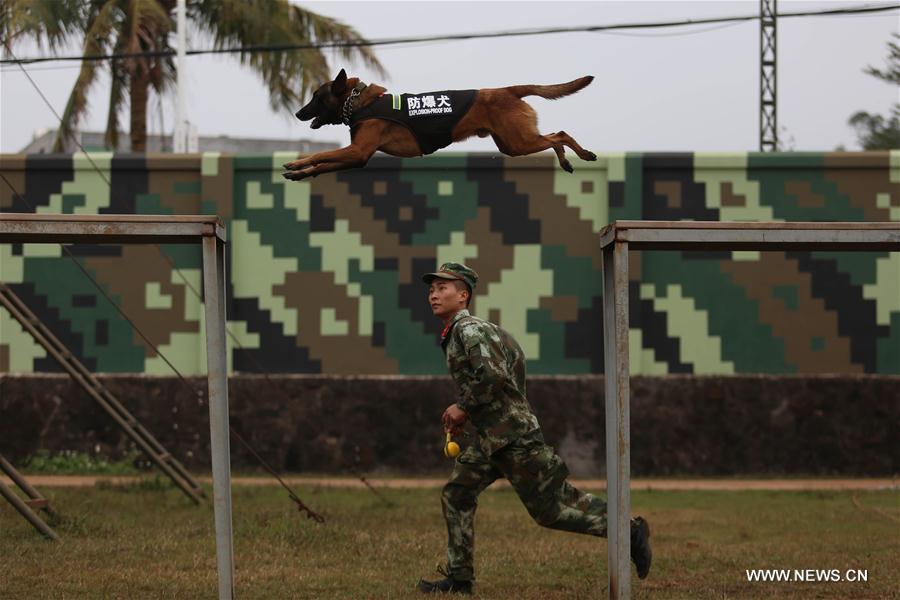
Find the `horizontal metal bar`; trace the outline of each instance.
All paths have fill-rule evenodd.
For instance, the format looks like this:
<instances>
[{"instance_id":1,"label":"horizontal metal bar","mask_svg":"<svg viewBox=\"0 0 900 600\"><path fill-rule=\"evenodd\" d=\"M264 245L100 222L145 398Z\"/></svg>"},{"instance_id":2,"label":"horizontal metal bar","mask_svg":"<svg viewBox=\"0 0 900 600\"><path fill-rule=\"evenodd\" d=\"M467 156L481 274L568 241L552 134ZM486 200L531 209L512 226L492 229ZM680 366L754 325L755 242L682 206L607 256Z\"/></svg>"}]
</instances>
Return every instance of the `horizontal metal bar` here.
<instances>
[{"instance_id":1,"label":"horizontal metal bar","mask_svg":"<svg viewBox=\"0 0 900 600\"><path fill-rule=\"evenodd\" d=\"M217 237L224 242L226 237L224 225L216 216L200 215L74 215L16 213L0 213L0 243L88 243L101 244L105 243L128 244L153 243L199 243L203 237Z\"/></svg>"},{"instance_id":2,"label":"horizontal metal bar","mask_svg":"<svg viewBox=\"0 0 900 600\"><path fill-rule=\"evenodd\" d=\"M788 249L801 246L826 245L837 248L854 248L859 250L892 249L900 250L900 231L878 230L869 231L851 230L830 231L826 230L687 230L680 231L665 230L625 230L618 239L628 241L631 248L642 249L651 249L654 245L660 248L703 249L711 246L740 245L744 248L761 250L772 249L776 245L781 249Z\"/></svg>"},{"instance_id":3,"label":"horizontal metal bar","mask_svg":"<svg viewBox=\"0 0 900 600\"><path fill-rule=\"evenodd\" d=\"M629 229L718 229L725 230L732 229L747 230L751 229L770 230L788 229L793 230L869 230L876 229L900 231L900 223L896 222L829 222L821 221L807 222L795 221L791 222L779 221L675 221L653 220L618 220L604 228L604 230L614 227L620 230Z\"/></svg>"},{"instance_id":4,"label":"horizontal metal bar","mask_svg":"<svg viewBox=\"0 0 900 600\"><path fill-rule=\"evenodd\" d=\"M213 215L159 215L137 214L77 214L0 212L0 220L39 222L84 222L121 223L125 222L138 223L221 223L217 216Z\"/></svg>"},{"instance_id":5,"label":"horizontal metal bar","mask_svg":"<svg viewBox=\"0 0 900 600\"><path fill-rule=\"evenodd\" d=\"M860 251L900 251L900 223L856 223L708 222L628 221L618 221L604 228L601 234L601 248L615 241L628 241L632 250L706 250L715 249L758 250L795 250L808 249Z\"/></svg>"},{"instance_id":6,"label":"horizontal metal bar","mask_svg":"<svg viewBox=\"0 0 900 600\"><path fill-rule=\"evenodd\" d=\"M735 251L781 252L900 252L900 242L880 244L866 243L862 244L844 243L780 243L776 242L754 243L737 243L733 242L715 243L700 242L696 243L679 242L671 243L637 243L631 242L631 250L646 251L722 252Z\"/></svg>"}]
</instances>

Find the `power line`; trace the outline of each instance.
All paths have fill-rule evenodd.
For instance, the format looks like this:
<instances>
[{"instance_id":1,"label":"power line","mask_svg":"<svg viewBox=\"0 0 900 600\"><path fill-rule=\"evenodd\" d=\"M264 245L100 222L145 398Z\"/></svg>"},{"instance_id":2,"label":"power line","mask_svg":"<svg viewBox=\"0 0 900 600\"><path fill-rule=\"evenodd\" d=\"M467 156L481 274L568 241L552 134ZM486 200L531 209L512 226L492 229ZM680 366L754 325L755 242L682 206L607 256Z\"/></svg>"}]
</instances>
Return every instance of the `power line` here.
<instances>
[{"instance_id":1,"label":"power line","mask_svg":"<svg viewBox=\"0 0 900 600\"><path fill-rule=\"evenodd\" d=\"M202 403L203 393L191 384L185 377L151 340L146 336L136 324L94 278L89 272L64 244L59 244L63 252L91 282L149 346L170 368L184 385L188 387ZM231 425L230 432L287 491L290 497L297 505L299 510L318 523L324 523L324 517L309 508L278 474ZM158 244L152 244L160 255L164 258L198 300L203 301L202 296L190 282L181 270L163 250ZM16 64L32 85L46 105L62 125L62 119L21 62ZM111 191L111 183L105 172L97 165L79 140L75 138L75 142L93 168ZM14 198L19 199L31 212L36 213L37 209L25 197L21 195L6 177L0 171L0 177L12 192ZM362 481L376 496L388 505L393 504L384 497L351 465L347 465L350 471ZM270 378L267 370L248 353L248 357L263 374L268 384L277 391L281 391ZM239 340L226 325L224 329L239 349L246 350ZM5 44L10 55L15 56L9 44Z\"/></svg>"},{"instance_id":2,"label":"power line","mask_svg":"<svg viewBox=\"0 0 900 600\"><path fill-rule=\"evenodd\" d=\"M190 383L186 378L138 326L65 245L60 243L63 253L67 256L144 341L168 366L185 386L202 402L203 392ZM287 491L290 499L296 503L300 512L305 512L308 517L319 523L324 523L325 519L306 505L278 474L233 427L229 426L230 432ZM19 67L47 106L62 125L62 119L20 61ZM189 282L183 273L163 251L158 244L152 244L156 249L168 262L198 299L203 300L200 294ZM74 140L94 169L111 191L111 183L105 172L98 167L80 141ZM13 197L19 200L35 214L38 210L22 195L16 189L8 179L0 172L0 177L13 193ZM243 348L239 341L226 325L225 330L239 347ZM15 56L7 42L6 48L10 55ZM381 496L360 476L364 483L369 486L376 495ZM264 371L267 380L274 385L268 377L268 373Z\"/></svg>"},{"instance_id":3,"label":"power line","mask_svg":"<svg viewBox=\"0 0 900 600\"><path fill-rule=\"evenodd\" d=\"M613 31L603 32L608 35L625 37L646 38L655 38L676 37L702 34L740 25L748 21L736 21L717 24L701 29L682 31L651 33L619 32Z\"/></svg>"},{"instance_id":4,"label":"power line","mask_svg":"<svg viewBox=\"0 0 900 600\"><path fill-rule=\"evenodd\" d=\"M338 42L329 42L298 44L280 44L258 45L235 48L220 48L187 50L186 55L223 54L290 51L295 50L384 46L426 42L447 42L479 39L502 38L586 32L600 33L613 31L635 29L653 29L758 20L760 15L751 15L670 21L627 23L573 27L563 27L476 33L466 33L429 36ZM161 51L88 55L74 55L58 57L34 57L18 59L1 59L0 64L17 63L29 64L56 61L94 61L133 58L156 58L174 56L176 52L170 49ZM778 13L778 18L849 15L884 12L900 9L900 4L847 7L817 11L803 11Z\"/></svg>"},{"instance_id":5,"label":"power line","mask_svg":"<svg viewBox=\"0 0 900 600\"><path fill-rule=\"evenodd\" d=\"M202 404L203 398L203 392L188 381L182 373L168 360L154 343L146 336L132 319L90 273L68 248L65 244L61 243L59 245L64 254L70 259L81 272L98 290L115 310L130 324L132 328L157 355L167 364L180 380ZM325 518L305 504L299 496L284 481L279 475L233 427L229 426L230 433L254 456L264 469L274 477L288 493L289 497L297 506L299 511L318 523L325 523ZM10 190L14 198L21 202L33 212L37 213L36 209L25 197L21 195L9 180L0 171L0 177ZM382 500L389 503L371 485L367 483L364 477L360 476L363 482ZM158 245L155 245L160 252L162 252Z\"/></svg>"}]
</instances>

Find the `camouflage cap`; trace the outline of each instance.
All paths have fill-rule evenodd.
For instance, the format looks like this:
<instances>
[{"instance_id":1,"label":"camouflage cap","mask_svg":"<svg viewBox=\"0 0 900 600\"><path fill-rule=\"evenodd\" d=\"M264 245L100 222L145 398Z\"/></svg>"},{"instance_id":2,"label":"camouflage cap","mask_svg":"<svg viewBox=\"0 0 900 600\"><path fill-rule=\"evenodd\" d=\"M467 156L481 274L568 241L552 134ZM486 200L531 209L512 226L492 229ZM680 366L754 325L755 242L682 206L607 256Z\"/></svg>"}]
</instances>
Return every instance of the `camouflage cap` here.
<instances>
[{"instance_id":1,"label":"camouflage cap","mask_svg":"<svg viewBox=\"0 0 900 600\"><path fill-rule=\"evenodd\" d=\"M462 280L469 286L470 290L474 290L478 277L477 273L472 269L460 263L449 262L441 265L437 273L428 273L422 276L423 283L429 284L436 278L451 280Z\"/></svg>"}]
</instances>

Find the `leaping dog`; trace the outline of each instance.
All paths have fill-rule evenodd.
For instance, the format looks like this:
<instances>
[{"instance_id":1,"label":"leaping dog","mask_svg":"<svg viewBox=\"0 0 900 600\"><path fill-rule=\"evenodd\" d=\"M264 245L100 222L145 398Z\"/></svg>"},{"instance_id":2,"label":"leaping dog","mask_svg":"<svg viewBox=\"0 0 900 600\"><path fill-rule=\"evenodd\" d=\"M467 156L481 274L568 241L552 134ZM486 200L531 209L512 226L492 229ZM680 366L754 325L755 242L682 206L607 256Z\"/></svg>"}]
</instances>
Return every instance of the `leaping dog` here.
<instances>
[{"instance_id":1,"label":"leaping dog","mask_svg":"<svg viewBox=\"0 0 900 600\"><path fill-rule=\"evenodd\" d=\"M342 68L337 77L319 87L309 102L295 114L300 121L312 120L311 129L317 129L326 124L345 124L351 128L351 145L337 150L322 152L285 164L283 176L290 180L298 180L332 171L363 167L377 150L399 157L414 157L424 155L473 136L486 137L490 135L501 152L509 156L521 156L553 148L562 168L571 173L574 169L565 156L564 146L569 146L582 160L595 161L597 155L584 149L569 135L562 131L542 136L538 131L536 111L521 99L531 94L552 100L573 94L591 83L594 77L586 76L567 83L552 85L519 85L510 87L444 91L419 94L389 94L385 88L376 84L365 84L355 77L349 78Z\"/></svg>"}]
</instances>

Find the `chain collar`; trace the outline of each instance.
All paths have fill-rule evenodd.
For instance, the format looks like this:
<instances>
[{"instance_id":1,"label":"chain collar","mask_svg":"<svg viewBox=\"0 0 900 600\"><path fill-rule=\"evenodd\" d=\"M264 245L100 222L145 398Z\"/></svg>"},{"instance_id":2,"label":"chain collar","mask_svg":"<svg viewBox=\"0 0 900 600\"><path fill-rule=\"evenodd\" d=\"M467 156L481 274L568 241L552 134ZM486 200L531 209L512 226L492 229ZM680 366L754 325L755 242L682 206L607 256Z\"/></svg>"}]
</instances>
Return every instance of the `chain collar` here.
<instances>
[{"instance_id":1,"label":"chain collar","mask_svg":"<svg viewBox=\"0 0 900 600\"><path fill-rule=\"evenodd\" d=\"M360 81L351 91L343 106L342 113L342 120L343 124L348 125L350 124L350 117L357 109L357 99L361 93L367 86L367 85Z\"/></svg>"}]
</instances>

